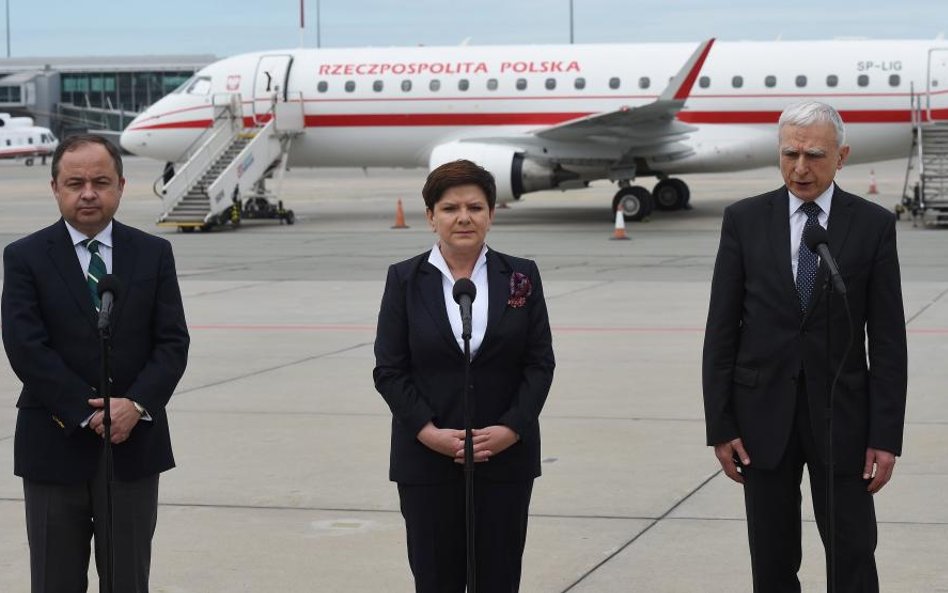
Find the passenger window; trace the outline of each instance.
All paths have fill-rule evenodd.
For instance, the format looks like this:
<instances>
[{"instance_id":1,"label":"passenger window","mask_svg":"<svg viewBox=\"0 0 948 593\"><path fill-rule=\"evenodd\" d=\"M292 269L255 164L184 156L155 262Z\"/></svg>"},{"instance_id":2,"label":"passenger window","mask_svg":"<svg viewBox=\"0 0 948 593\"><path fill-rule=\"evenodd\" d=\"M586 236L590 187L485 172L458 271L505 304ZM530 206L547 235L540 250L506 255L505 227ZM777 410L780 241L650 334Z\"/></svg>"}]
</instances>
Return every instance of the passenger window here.
<instances>
[{"instance_id":1,"label":"passenger window","mask_svg":"<svg viewBox=\"0 0 948 593\"><path fill-rule=\"evenodd\" d=\"M650 86L650 78L648 77L640 77L638 83L639 88L642 89L648 89Z\"/></svg>"},{"instance_id":2,"label":"passenger window","mask_svg":"<svg viewBox=\"0 0 948 593\"><path fill-rule=\"evenodd\" d=\"M807 84L807 77L804 75L798 75L795 80L795 83L797 87L802 88L806 86Z\"/></svg>"},{"instance_id":3,"label":"passenger window","mask_svg":"<svg viewBox=\"0 0 948 593\"><path fill-rule=\"evenodd\" d=\"M436 92L440 90L441 84L439 79L432 79L429 84L429 88L432 92Z\"/></svg>"},{"instance_id":4,"label":"passenger window","mask_svg":"<svg viewBox=\"0 0 948 593\"><path fill-rule=\"evenodd\" d=\"M376 92L381 92L383 89L384 84L382 80L375 80L373 83L373 90Z\"/></svg>"},{"instance_id":5,"label":"passenger window","mask_svg":"<svg viewBox=\"0 0 948 593\"><path fill-rule=\"evenodd\" d=\"M707 76L703 76L699 77L699 87L702 88L708 88L710 85L710 78Z\"/></svg>"},{"instance_id":6,"label":"passenger window","mask_svg":"<svg viewBox=\"0 0 948 593\"><path fill-rule=\"evenodd\" d=\"M317 85L317 91L320 93L325 93L328 89L328 83L325 81L319 81Z\"/></svg>"},{"instance_id":7,"label":"passenger window","mask_svg":"<svg viewBox=\"0 0 948 593\"><path fill-rule=\"evenodd\" d=\"M523 78L518 78L516 81L516 85L515 85L517 90L525 90L527 87L527 80Z\"/></svg>"},{"instance_id":8,"label":"passenger window","mask_svg":"<svg viewBox=\"0 0 948 593\"><path fill-rule=\"evenodd\" d=\"M897 74L893 74L889 76L889 85L893 87L898 87L900 84L900 76Z\"/></svg>"},{"instance_id":9,"label":"passenger window","mask_svg":"<svg viewBox=\"0 0 948 593\"><path fill-rule=\"evenodd\" d=\"M858 76L857 81L857 85L861 87L865 87L868 86L869 82L869 76L864 74Z\"/></svg>"},{"instance_id":10,"label":"passenger window","mask_svg":"<svg viewBox=\"0 0 948 593\"><path fill-rule=\"evenodd\" d=\"M609 81L609 88L614 90L620 88L621 80L617 77L612 77Z\"/></svg>"},{"instance_id":11,"label":"passenger window","mask_svg":"<svg viewBox=\"0 0 948 593\"><path fill-rule=\"evenodd\" d=\"M470 84L468 79L460 79L458 83L458 89L461 91L467 91L469 88Z\"/></svg>"},{"instance_id":12,"label":"passenger window","mask_svg":"<svg viewBox=\"0 0 948 593\"><path fill-rule=\"evenodd\" d=\"M545 81L545 88L548 90L554 90L556 87L556 80L553 78L547 78Z\"/></svg>"},{"instance_id":13,"label":"passenger window","mask_svg":"<svg viewBox=\"0 0 948 593\"><path fill-rule=\"evenodd\" d=\"M735 88L741 88L743 85L743 77L739 75L732 77L732 86Z\"/></svg>"},{"instance_id":14,"label":"passenger window","mask_svg":"<svg viewBox=\"0 0 948 593\"><path fill-rule=\"evenodd\" d=\"M585 88L586 84L586 82L585 78L581 77L577 77L574 81L574 86L577 90L581 90Z\"/></svg>"},{"instance_id":15,"label":"passenger window","mask_svg":"<svg viewBox=\"0 0 948 593\"><path fill-rule=\"evenodd\" d=\"M401 83L401 89L403 92L407 92L411 91L412 87L412 81L409 79L404 79Z\"/></svg>"},{"instance_id":16,"label":"passenger window","mask_svg":"<svg viewBox=\"0 0 948 593\"><path fill-rule=\"evenodd\" d=\"M497 90L498 86L498 80L495 78L491 78L487 80L487 89L491 91L493 91Z\"/></svg>"},{"instance_id":17,"label":"passenger window","mask_svg":"<svg viewBox=\"0 0 948 593\"><path fill-rule=\"evenodd\" d=\"M354 92L356 85L355 81L350 80L345 83L344 87L345 91L349 93Z\"/></svg>"},{"instance_id":18,"label":"passenger window","mask_svg":"<svg viewBox=\"0 0 948 593\"><path fill-rule=\"evenodd\" d=\"M831 75L833 74L827 76L826 83L828 87L836 87L838 84L838 76L836 75Z\"/></svg>"},{"instance_id":19,"label":"passenger window","mask_svg":"<svg viewBox=\"0 0 948 593\"><path fill-rule=\"evenodd\" d=\"M776 86L776 82L777 82L776 76L772 75L769 75L765 77L764 83L767 88L772 88Z\"/></svg>"}]
</instances>

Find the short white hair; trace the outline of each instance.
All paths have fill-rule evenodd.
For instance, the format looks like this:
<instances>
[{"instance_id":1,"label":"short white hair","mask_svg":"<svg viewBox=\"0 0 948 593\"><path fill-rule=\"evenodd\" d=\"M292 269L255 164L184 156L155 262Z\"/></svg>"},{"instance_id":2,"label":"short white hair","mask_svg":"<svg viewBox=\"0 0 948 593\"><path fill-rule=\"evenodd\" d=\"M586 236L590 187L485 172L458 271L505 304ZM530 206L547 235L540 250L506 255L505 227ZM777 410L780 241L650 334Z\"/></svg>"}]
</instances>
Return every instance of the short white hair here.
<instances>
[{"instance_id":1,"label":"short white hair","mask_svg":"<svg viewBox=\"0 0 948 593\"><path fill-rule=\"evenodd\" d=\"M837 147L842 146L845 142L845 131L843 121L837 110L825 103L814 101L803 101L788 106L782 113L778 121L778 132L782 131L783 127L787 125L801 127L805 127L821 123L828 123L833 125L836 131Z\"/></svg>"}]
</instances>

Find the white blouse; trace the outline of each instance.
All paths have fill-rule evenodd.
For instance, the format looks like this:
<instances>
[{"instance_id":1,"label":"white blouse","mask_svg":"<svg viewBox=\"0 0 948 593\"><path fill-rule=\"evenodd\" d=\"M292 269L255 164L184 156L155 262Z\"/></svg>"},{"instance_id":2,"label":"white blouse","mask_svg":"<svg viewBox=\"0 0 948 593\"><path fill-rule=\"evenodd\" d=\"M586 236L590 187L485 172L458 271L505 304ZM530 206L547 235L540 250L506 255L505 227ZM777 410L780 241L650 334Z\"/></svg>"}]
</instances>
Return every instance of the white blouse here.
<instances>
[{"instance_id":1,"label":"white blouse","mask_svg":"<svg viewBox=\"0 0 948 593\"><path fill-rule=\"evenodd\" d=\"M488 286L486 258L487 248L486 243L482 248L474 267L470 280L476 285L476 295L472 305L472 334L470 342L471 352L471 358L475 356L483 340L486 331L488 312ZM443 256L437 242L429 254L428 262L439 270L442 274L443 294L448 318L454 335L463 353L462 325L460 309L453 297L454 278Z\"/></svg>"}]
</instances>

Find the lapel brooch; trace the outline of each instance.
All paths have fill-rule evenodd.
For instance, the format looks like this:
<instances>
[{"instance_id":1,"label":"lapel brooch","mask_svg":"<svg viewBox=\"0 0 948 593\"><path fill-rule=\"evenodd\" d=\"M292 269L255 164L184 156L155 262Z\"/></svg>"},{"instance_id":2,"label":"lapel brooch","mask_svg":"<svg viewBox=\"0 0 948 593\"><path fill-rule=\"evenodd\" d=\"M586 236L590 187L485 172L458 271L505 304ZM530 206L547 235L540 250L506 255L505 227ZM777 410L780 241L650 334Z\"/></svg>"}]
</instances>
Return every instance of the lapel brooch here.
<instances>
[{"instance_id":1,"label":"lapel brooch","mask_svg":"<svg viewBox=\"0 0 948 593\"><path fill-rule=\"evenodd\" d=\"M512 307L517 308L523 307L526 303L527 298L532 294L532 285L528 276L519 272L515 272L511 275L510 284L510 292L507 304Z\"/></svg>"}]
</instances>

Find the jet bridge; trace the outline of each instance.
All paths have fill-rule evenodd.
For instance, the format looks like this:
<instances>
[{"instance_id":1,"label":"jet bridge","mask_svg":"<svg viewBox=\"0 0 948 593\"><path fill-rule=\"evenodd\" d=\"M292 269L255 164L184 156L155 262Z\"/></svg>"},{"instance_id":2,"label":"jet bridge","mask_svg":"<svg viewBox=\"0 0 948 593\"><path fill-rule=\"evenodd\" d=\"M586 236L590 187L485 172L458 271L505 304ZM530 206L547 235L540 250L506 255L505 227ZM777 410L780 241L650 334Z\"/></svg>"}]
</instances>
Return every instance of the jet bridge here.
<instances>
[{"instance_id":1,"label":"jet bridge","mask_svg":"<svg viewBox=\"0 0 948 593\"><path fill-rule=\"evenodd\" d=\"M175 171L168 167L153 187L163 203L163 211L157 225L177 227L185 232L208 229L226 224L237 225L244 219L274 219L286 224L294 224L294 212L284 208L279 193L292 140L304 130L303 104L300 96L285 100L275 94L267 111L261 115L259 106L254 101L255 113L245 118L243 112L243 102L239 94L222 94L213 96L214 114L213 123L185 152L183 165ZM269 179L274 181L276 189L270 192L266 183Z\"/></svg>"}]
</instances>

